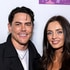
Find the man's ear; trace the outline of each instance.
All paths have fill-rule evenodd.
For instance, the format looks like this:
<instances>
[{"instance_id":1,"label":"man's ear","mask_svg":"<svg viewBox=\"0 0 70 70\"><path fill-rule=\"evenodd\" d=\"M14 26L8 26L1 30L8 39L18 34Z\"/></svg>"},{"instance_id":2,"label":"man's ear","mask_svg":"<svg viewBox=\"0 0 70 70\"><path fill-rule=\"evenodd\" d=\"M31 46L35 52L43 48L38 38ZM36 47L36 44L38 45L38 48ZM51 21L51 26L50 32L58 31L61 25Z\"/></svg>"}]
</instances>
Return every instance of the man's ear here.
<instances>
[{"instance_id":1,"label":"man's ear","mask_svg":"<svg viewBox=\"0 0 70 70\"><path fill-rule=\"evenodd\" d=\"M11 32L11 26L9 22L8 24L8 30L10 34Z\"/></svg>"}]
</instances>

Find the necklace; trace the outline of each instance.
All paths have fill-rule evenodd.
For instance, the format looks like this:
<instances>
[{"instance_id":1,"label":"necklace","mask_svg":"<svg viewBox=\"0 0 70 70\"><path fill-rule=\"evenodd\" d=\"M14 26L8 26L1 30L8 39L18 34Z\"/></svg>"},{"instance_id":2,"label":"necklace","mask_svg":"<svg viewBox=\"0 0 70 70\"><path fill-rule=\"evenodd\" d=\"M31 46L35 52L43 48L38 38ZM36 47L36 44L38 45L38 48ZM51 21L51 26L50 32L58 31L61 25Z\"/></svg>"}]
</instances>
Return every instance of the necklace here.
<instances>
[{"instance_id":1,"label":"necklace","mask_svg":"<svg viewBox=\"0 0 70 70\"><path fill-rule=\"evenodd\" d=\"M27 51L27 49L24 55L21 59L21 60L24 59L25 55L26 57Z\"/></svg>"},{"instance_id":2,"label":"necklace","mask_svg":"<svg viewBox=\"0 0 70 70\"><path fill-rule=\"evenodd\" d=\"M19 60L23 60L27 54L27 51L29 50L24 50L26 51L18 51L18 57L21 59ZM24 54L23 55L23 53L24 53Z\"/></svg>"}]
</instances>

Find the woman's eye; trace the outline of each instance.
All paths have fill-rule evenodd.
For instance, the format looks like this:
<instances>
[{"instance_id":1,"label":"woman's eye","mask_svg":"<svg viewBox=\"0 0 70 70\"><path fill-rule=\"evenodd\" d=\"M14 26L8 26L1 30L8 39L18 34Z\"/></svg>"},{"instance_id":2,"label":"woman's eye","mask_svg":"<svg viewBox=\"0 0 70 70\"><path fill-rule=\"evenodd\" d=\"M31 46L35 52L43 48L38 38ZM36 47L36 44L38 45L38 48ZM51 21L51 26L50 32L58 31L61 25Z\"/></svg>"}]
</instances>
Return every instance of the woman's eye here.
<instances>
[{"instance_id":1,"label":"woman's eye","mask_svg":"<svg viewBox=\"0 0 70 70\"><path fill-rule=\"evenodd\" d=\"M59 31L56 33L61 34L63 33L63 31Z\"/></svg>"},{"instance_id":2,"label":"woman's eye","mask_svg":"<svg viewBox=\"0 0 70 70\"><path fill-rule=\"evenodd\" d=\"M52 32L47 32L47 36L48 35L52 34Z\"/></svg>"}]
</instances>

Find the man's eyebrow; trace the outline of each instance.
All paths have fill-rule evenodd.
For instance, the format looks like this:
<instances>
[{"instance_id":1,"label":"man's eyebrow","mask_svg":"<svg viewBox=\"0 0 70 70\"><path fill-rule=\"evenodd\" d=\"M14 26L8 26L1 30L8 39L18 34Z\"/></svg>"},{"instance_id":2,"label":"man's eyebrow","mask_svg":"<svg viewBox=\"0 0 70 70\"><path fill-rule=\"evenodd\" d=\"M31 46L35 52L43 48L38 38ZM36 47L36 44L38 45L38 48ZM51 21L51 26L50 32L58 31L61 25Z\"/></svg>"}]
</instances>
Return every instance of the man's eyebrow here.
<instances>
[{"instance_id":1,"label":"man's eyebrow","mask_svg":"<svg viewBox=\"0 0 70 70\"><path fill-rule=\"evenodd\" d=\"M18 21L17 21L14 23L22 23Z\"/></svg>"}]
</instances>

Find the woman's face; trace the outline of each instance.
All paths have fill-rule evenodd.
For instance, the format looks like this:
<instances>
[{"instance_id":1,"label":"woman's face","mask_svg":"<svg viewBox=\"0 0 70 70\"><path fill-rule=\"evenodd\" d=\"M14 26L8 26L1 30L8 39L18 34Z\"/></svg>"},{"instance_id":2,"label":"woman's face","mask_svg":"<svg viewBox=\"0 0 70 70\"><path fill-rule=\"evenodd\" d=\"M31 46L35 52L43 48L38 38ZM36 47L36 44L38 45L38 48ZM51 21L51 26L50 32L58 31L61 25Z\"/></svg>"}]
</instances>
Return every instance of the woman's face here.
<instances>
[{"instance_id":1,"label":"woman's face","mask_svg":"<svg viewBox=\"0 0 70 70\"><path fill-rule=\"evenodd\" d=\"M52 21L54 22L50 22L47 29L47 38L51 46L56 49L61 48L64 44L64 35L63 30L61 26L58 21Z\"/></svg>"}]
</instances>

